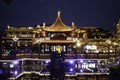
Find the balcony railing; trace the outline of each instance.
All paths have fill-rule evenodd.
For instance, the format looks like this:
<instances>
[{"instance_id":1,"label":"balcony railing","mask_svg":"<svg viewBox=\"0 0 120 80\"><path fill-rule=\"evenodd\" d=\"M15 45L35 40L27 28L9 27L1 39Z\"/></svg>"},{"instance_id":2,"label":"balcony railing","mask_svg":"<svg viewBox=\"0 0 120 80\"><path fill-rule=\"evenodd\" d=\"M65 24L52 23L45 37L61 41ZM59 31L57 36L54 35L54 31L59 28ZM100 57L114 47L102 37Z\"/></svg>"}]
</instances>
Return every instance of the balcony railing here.
<instances>
[{"instance_id":1,"label":"balcony railing","mask_svg":"<svg viewBox=\"0 0 120 80\"><path fill-rule=\"evenodd\" d=\"M24 53L20 54L17 54L16 57L19 58L36 58L47 59L48 58L49 59L50 58L50 54L43 54L33 53L29 54L31 53Z\"/></svg>"},{"instance_id":2,"label":"balcony railing","mask_svg":"<svg viewBox=\"0 0 120 80\"><path fill-rule=\"evenodd\" d=\"M81 53L77 54L71 53L66 53L65 55L64 53L65 59L73 59L80 58L93 59L104 59L115 58L119 57L119 53L108 53L110 54L106 53ZM15 53L13 57L13 54L2 54L1 60L2 59L8 59L14 57L18 58L16 59L25 58L36 58L45 59L49 59L50 58L50 54L46 53L38 53L40 54L36 53L19 53L15 55Z\"/></svg>"}]
</instances>

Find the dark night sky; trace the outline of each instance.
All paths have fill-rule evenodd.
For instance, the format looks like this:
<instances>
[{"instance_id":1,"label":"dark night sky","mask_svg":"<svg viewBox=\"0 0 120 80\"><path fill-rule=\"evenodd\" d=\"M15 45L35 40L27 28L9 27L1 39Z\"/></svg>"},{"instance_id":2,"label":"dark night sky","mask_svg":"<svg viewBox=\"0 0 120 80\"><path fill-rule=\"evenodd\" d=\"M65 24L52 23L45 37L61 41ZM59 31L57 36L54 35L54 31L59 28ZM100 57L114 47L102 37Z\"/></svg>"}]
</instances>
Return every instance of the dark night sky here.
<instances>
[{"instance_id":1,"label":"dark night sky","mask_svg":"<svg viewBox=\"0 0 120 80\"><path fill-rule=\"evenodd\" d=\"M0 0L0 29L6 28L8 26L6 25L17 26L34 26L37 24L41 24L44 22L46 22L46 24L52 24L56 18L57 16L57 11L60 10L61 12L61 17L63 21L66 25L71 25L72 21L74 21L77 26L92 26L101 27L105 29L113 30L114 28L113 24L117 23L120 17L120 0L10 0L13 2L9 3L5 3L5 0Z\"/></svg>"}]
</instances>

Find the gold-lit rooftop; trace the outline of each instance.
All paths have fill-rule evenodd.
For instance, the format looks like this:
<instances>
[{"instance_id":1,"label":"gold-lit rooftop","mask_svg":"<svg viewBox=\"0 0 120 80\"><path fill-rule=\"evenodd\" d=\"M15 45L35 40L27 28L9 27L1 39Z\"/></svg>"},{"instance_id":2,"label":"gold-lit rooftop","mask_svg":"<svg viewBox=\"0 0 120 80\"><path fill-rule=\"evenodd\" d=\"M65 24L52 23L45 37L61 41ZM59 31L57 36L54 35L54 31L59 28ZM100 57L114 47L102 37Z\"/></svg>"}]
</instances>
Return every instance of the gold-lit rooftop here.
<instances>
[{"instance_id":1,"label":"gold-lit rooftop","mask_svg":"<svg viewBox=\"0 0 120 80\"><path fill-rule=\"evenodd\" d=\"M47 31L54 32L58 32L71 31L73 30L73 28L64 24L61 19L60 14L62 12L58 11L58 15L55 21L50 27L46 27L45 30Z\"/></svg>"}]
</instances>

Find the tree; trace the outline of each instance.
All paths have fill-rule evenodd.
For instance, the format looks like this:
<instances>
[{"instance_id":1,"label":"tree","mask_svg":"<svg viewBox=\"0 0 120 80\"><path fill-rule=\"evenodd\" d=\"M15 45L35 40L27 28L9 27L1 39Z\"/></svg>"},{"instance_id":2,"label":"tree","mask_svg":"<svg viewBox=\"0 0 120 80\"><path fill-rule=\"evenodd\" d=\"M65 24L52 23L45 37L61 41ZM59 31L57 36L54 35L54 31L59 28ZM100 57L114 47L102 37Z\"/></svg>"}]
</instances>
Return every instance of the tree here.
<instances>
[{"instance_id":1,"label":"tree","mask_svg":"<svg viewBox=\"0 0 120 80\"><path fill-rule=\"evenodd\" d=\"M110 80L120 80L120 65L118 65L116 66L110 67L110 77L109 75Z\"/></svg>"},{"instance_id":2,"label":"tree","mask_svg":"<svg viewBox=\"0 0 120 80\"><path fill-rule=\"evenodd\" d=\"M50 80L64 80L65 73L64 62L64 54L62 53L53 52L52 54L51 52L51 62L49 66L50 76Z\"/></svg>"},{"instance_id":3,"label":"tree","mask_svg":"<svg viewBox=\"0 0 120 80\"><path fill-rule=\"evenodd\" d=\"M12 2L12 0L4 0L4 2L8 5L10 5Z\"/></svg>"}]
</instances>

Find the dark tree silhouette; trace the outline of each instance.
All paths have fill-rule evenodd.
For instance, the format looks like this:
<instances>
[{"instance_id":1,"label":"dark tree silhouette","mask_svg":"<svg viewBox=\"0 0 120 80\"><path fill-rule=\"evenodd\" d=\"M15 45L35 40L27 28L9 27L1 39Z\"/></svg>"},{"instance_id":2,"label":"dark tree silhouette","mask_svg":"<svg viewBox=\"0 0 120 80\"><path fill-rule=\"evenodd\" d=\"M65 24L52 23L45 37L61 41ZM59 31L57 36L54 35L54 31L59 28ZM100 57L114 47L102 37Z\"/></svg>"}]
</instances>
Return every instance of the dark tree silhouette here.
<instances>
[{"instance_id":1,"label":"dark tree silhouette","mask_svg":"<svg viewBox=\"0 0 120 80\"><path fill-rule=\"evenodd\" d=\"M110 80L120 80L120 65L115 66L111 67L110 68L110 78L109 76Z\"/></svg>"},{"instance_id":2,"label":"dark tree silhouette","mask_svg":"<svg viewBox=\"0 0 120 80\"><path fill-rule=\"evenodd\" d=\"M8 5L10 5L12 2L12 0L2 0Z\"/></svg>"},{"instance_id":3,"label":"dark tree silhouette","mask_svg":"<svg viewBox=\"0 0 120 80\"><path fill-rule=\"evenodd\" d=\"M64 68L65 70L64 65L64 55L62 52L61 54L56 52L53 52L51 56L51 62L49 66L50 76L50 80L64 80L65 72L65 71Z\"/></svg>"}]
</instances>

